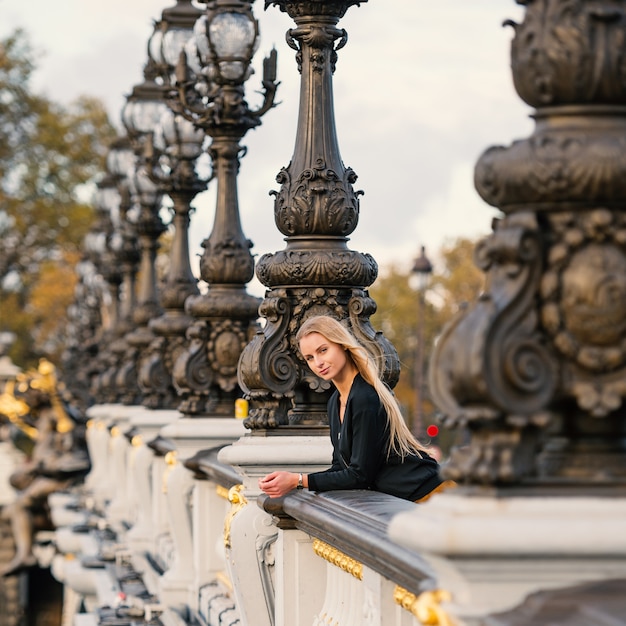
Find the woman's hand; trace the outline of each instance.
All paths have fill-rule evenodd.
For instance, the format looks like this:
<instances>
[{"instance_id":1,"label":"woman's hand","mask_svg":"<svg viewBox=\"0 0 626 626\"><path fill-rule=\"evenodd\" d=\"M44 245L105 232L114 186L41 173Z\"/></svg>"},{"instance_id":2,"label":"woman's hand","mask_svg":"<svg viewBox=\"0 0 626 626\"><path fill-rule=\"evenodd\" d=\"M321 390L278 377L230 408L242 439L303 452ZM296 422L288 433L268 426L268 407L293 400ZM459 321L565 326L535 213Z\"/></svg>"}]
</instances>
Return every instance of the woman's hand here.
<instances>
[{"instance_id":1,"label":"woman's hand","mask_svg":"<svg viewBox=\"0 0 626 626\"><path fill-rule=\"evenodd\" d=\"M282 496L297 487L299 475L297 474L285 471L275 471L259 479L258 484L260 489L272 498L277 498Z\"/></svg>"}]
</instances>

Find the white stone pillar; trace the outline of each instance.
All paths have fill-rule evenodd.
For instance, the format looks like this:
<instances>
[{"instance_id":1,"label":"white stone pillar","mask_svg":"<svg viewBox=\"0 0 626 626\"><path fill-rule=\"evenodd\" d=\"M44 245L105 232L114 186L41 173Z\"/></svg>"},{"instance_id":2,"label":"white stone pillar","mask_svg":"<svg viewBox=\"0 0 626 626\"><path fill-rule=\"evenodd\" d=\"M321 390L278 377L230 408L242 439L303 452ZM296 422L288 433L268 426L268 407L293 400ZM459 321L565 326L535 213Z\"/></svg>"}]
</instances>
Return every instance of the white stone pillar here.
<instances>
[{"instance_id":1,"label":"white stone pillar","mask_svg":"<svg viewBox=\"0 0 626 626\"><path fill-rule=\"evenodd\" d=\"M113 467L111 461L110 434L108 429L115 411L119 410L120 405L103 404L91 406L86 412L90 420L86 433L86 439L92 467L85 481L85 488L93 499L93 507L102 512L114 493L114 480Z\"/></svg>"},{"instance_id":2,"label":"white stone pillar","mask_svg":"<svg viewBox=\"0 0 626 626\"><path fill-rule=\"evenodd\" d=\"M199 549L195 542L206 533L208 519L198 517L192 518L190 502L195 500L191 494L195 484L192 472L184 467L184 461L202 450L225 445L234 442L246 432L242 420L223 418L187 418L181 417L163 427L159 432L160 436L173 442L176 448L176 463L161 474L161 482L165 481L165 490L161 489L162 493L157 504L159 510L167 516L167 526L165 530L171 539L173 549L167 571L159 579L159 593L164 604L171 607L183 605L196 606L198 602L198 563L194 555ZM219 505L217 513L221 521L220 535L223 535L224 505L223 500ZM191 526L193 518L198 526ZM157 474L162 470L152 468ZM207 512L211 517L215 513Z\"/></svg>"},{"instance_id":3,"label":"white stone pillar","mask_svg":"<svg viewBox=\"0 0 626 626\"><path fill-rule=\"evenodd\" d=\"M325 596L327 576L326 571L327 563L316 555L313 549L313 539L304 532L297 530L280 530L278 536L275 551L276 555L275 576L276 597L275 606L275 626L293 626L303 624L309 626L314 623L313 618L319 611Z\"/></svg>"},{"instance_id":4,"label":"white stone pillar","mask_svg":"<svg viewBox=\"0 0 626 626\"><path fill-rule=\"evenodd\" d=\"M153 539L154 535L152 521L152 465L154 457L153 451L144 443L135 452L132 471L136 501L136 514L134 526L126 533L126 541L130 550L139 552L149 550L153 545Z\"/></svg>"},{"instance_id":5,"label":"white stone pillar","mask_svg":"<svg viewBox=\"0 0 626 626\"><path fill-rule=\"evenodd\" d=\"M258 507L255 500L259 494L258 479L271 471L279 469L307 473L327 468L332 459L332 448L329 438L325 436L274 436L262 437L247 435L220 451L218 458L222 462L233 466L242 476L241 502L234 508L228 522L227 565L240 615L242 626L272 626L272 614L292 615L293 607L284 605L292 601L278 593L275 567L277 530L270 516ZM287 555L297 549L288 538Z\"/></svg>"},{"instance_id":6,"label":"white stone pillar","mask_svg":"<svg viewBox=\"0 0 626 626\"><path fill-rule=\"evenodd\" d=\"M178 461L166 477L166 491L165 495L174 550L170 567L159 579L159 597L161 603L171 608L186 606L189 600L189 594L195 578L193 551L194 553L192 521L189 500L194 481L192 474Z\"/></svg>"},{"instance_id":7,"label":"white stone pillar","mask_svg":"<svg viewBox=\"0 0 626 626\"><path fill-rule=\"evenodd\" d=\"M153 490L152 485L152 462L154 458L154 453L147 444L155 437L163 427L180 417L180 412L172 410L153 410L145 409L132 415L129 421L129 425L136 433L132 447L129 451L128 464L128 487L133 515L133 527L125 534L125 540L130 550L142 552L153 548L152 505Z\"/></svg>"}]
</instances>

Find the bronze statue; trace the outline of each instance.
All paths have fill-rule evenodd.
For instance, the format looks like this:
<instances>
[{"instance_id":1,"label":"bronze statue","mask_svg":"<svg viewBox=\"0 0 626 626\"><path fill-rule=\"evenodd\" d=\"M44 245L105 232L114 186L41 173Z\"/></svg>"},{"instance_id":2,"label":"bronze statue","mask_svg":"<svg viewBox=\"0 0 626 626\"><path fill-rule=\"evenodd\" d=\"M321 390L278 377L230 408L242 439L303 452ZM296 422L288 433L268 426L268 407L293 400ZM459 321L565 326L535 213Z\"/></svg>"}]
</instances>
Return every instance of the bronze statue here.
<instances>
[{"instance_id":1,"label":"bronze statue","mask_svg":"<svg viewBox=\"0 0 626 626\"><path fill-rule=\"evenodd\" d=\"M78 416L71 417L72 411L60 396L54 366L49 362L42 359L37 370L19 379L13 404L9 400L9 394L5 393L0 404L0 411L32 441L32 448L21 466L11 474L10 483L17 491L15 500L3 508L1 515L10 521L16 548L16 552L12 560L0 570L2 576L14 575L37 564L32 550L35 531L51 527L47 506L48 495L68 488L81 481L91 468ZM34 426L26 424L26 408Z\"/></svg>"}]
</instances>

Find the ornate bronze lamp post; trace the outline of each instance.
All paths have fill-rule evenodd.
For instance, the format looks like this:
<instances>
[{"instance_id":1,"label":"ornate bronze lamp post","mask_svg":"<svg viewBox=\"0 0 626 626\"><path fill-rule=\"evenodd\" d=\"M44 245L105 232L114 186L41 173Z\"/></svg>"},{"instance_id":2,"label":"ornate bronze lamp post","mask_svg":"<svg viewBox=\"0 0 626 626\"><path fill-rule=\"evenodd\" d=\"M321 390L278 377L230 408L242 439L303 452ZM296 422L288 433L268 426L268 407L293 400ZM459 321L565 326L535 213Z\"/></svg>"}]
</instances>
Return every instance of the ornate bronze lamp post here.
<instances>
[{"instance_id":1,"label":"ornate bronze lamp post","mask_svg":"<svg viewBox=\"0 0 626 626\"><path fill-rule=\"evenodd\" d=\"M334 118L332 78L337 60L337 51L347 43L347 33L336 25L349 7L360 4L359 0L323 2L316 0L267 0L266 5L276 5L296 21L296 27L287 32L287 42L295 51L301 78L300 107L294 154L288 167L281 170L277 178L282 187L275 195L274 214L277 227L286 236L287 246L282 252L262 256L257 265L257 277L269 290L259 312L267 320L263 329L244 350L239 367L240 384L251 399L252 410L246 424L250 429L289 425L326 425L326 398L329 385L313 375L297 355L294 336L301 322L311 314L326 313L345 321L380 363L386 381L393 386L399 376L399 362L395 350L380 333L375 333L368 320L376 306L365 290L377 277L377 264L371 256L347 249L347 239L356 227L359 213L359 194L352 189L357 177L352 169L344 167L339 150Z\"/></svg>"},{"instance_id":2,"label":"ornate bronze lamp post","mask_svg":"<svg viewBox=\"0 0 626 626\"><path fill-rule=\"evenodd\" d=\"M135 204L126 216L135 227L141 252L137 303L132 314L134 329L124 337L128 347L115 382L123 391L121 400L125 404L136 404L142 399L138 382L138 366L144 351L153 339L153 334L148 325L150 320L160 315L162 311L157 295L155 263L159 237L165 229L159 213L161 208L162 194L150 177L145 160L140 159L154 129L165 109L164 88L155 82L156 75L153 63L149 61L144 69L144 81L133 88L122 111L122 119L135 153L138 158L134 171L129 174L129 184L132 198Z\"/></svg>"},{"instance_id":3,"label":"ornate bronze lamp post","mask_svg":"<svg viewBox=\"0 0 626 626\"><path fill-rule=\"evenodd\" d=\"M132 313L136 303L135 284L140 256L134 226L126 219L130 204L130 193L128 187L128 173L133 170L136 158L127 136L117 138L111 145L107 157L107 171L115 187L108 190L100 199L107 204L111 217L113 231L108 238L105 255L105 278L109 282L112 298L116 297L119 301L119 309L111 326L111 332L102 338L99 348L98 363L99 374L96 379L93 395L104 402L117 402L120 396L115 380L126 346L124 337L132 328ZM116 286L118 274L119 269L120 285Z\"/></svg>"},{"instance_id":4,"label":"ornate bronze lamp post","mask_svg":"<svg viewBox=\"0 0 626 626\"><path fill-rule=\"evenodd\" d=\"M121 198L117 185L116 177L109 172L99 181L96 196L96 207L102 217L98 222L98 229L104 238L104 243L99 270L108 286L109 301L106 308L106 324L103 324L103 333L102 344L107 343L105 338L109 338L119 323L120 303L120 294L123 277L120 266L114 261L113 250L117 240L120 223L119 207Z\"/></svg>"},{"instance_id":5,"label":"ornate bronze lamp post","mask_svg":"<svg viewBox=\"0 0 626 626\"><path fill-rule=\"evenodd\" d=\"M97 184L94 202L96 218L92 227L85 237L83 243L83 257L76 267L77 283L74 289L74 301L67 309L68 322L65 332L65 349L62 357L64 374L66 385L75 399L80 401L82 407L89 407L92 378L99 374L100 356L99 352L104 349L106 341L117 321L119 287L121 283L121 276L115 265L112 265L107 257L109 240L113 230L113 215L110 208L115 204L117 191L114 177L107 173Z\"/></svg>"},{"instance_id":6,"label":"ornate bronze lamp post","mask_svg":"<svg viewBox=\"0 0 626 626\"><path fill-rule=\"evenodd\" d=\"M151 169L151 178L172 200L174 235L169 257L169 265L164 283L160 288L161 302L165 313L149 321L149 328L156 336L144 356L139 375L139 383L144 393L143 404L151 408L177 408L179 400L172 378L173 366L186 346L185 335L193 320L184 310L185 302L189 296L198 295L197 281L190 268L188 233L192 208L190 203L195 195L206 188L206 181L197 175L194 164L201 151L205 133L196 129L190 122L168 110L163 116L155 132L155 147L167 162L166 169L158 165Z\"/></svg>"},{"instance_id":7,"label":"ornate bronze lamp post","mask_svg":"<svg viewBox=\"0 0 626 626\"><path fill-rule=\"evenodd\" d=\"M144 356L139 373L139 383L144 394L143 404L150 408L176 408L179 400L172 378L173 365L185 347L185 334L193 319L184 312L184 303L189 296L198 294L197 282L190 267L188 233L192 209L191 203L196 194L204 190L207 182L197 175L195 164L202 151L205 133L180 115L167 108L162 115L144 154L147 170L152 180L172 201L174 236L169 257L169 267L160 295L164 313L150 321L149 327L155 336ZM192 35L195 22L202 12L187 0L179 0L177 5L163 11L161 20L157 22L148 46L150 59L164 85L169 86L174 79L173 72L181 51Z\"/></svg>"},{"instance_id":8,"label":"ornate bronze lamp post","mask_svg":"<svg viewBox=\"0 0 626 626\"><path fill-rule=\"evenodd\" d=\"M244 83L251 74L250 63L258 42L258 24L251 12L251 0L211 0L206 3L206 12L196 23L196 37L181 56L177 71L178 98L170 101L170 106L212 137L209 153L212 159L217 188L217 202L213 231L203 243L204 251L200 263L201 276L210 286L208 294L187 298L185 309L198 321L188 330L189 348L176 362L174 374L175 382L183 400L180 409L189 415L208 414L230 417L234 415L234 401L239 394L237 383L237 362L255 324L259 301L247 293L245 287L254 274L254 263L250 250L252 243L244 236L240 221L237 187L237 177L240 157L246 152L239 143L246 133L261 123L261 117L273 106L276 87L275 76L275 52L266 60L263 79L264 101L259 109L251 110L245 99Z\"/></svg>"}]
</instances>

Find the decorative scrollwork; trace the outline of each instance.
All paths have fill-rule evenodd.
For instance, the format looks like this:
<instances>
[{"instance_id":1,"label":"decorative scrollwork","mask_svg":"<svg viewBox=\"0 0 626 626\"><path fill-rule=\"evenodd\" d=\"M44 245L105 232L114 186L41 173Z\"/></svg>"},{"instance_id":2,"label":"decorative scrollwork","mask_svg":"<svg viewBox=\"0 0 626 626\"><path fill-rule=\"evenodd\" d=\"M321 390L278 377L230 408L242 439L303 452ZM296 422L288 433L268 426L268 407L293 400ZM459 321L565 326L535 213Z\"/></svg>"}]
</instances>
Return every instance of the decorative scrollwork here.
<instances>
[{"instance_id":1,"label":"decorative scrollwork","mask_svg":"<svg viewBox=\"0 0 626 626\"><path fill-rule=\"evenodd\" d=\"M200 413L204 410L209 388L213 381L213 372L207 357L206 344L208 331L206 325L203 321L197 321L187 331L188 346L186 351L181 354L174 364L172 377L175 386L182 399L180 410L186 413L193 414Z\"/></svg>"},{"instance_id":2,"label":"decorative scrollwork","mask_svg":"<svg viewBox=\"0 0 626 626\"><path fill-rule=\"evenodd\" d=\"M348 305L351 327L355 336L368 350L377 364L383 380L387 383L389 387L394 388L398 382L400 374L400 361L396 350L392 343L384 337L382 333L374 330L369 321L369 317L375 313L376 305L373 299L366 295L355 290L355 294L350 300Z\"/></svg>"},{"instance_id":3,"label":"decorative scrollwork","mask_svg":"<svg viewBox=\"0 0 626 626\"><path fill-rule=\"evenodd\" d=\"M244 423L247 427L254 428L279 425L287 422L287 411L291 403L280 400L292 397L297 375L297 365L289 349L289 343L286 332L288 326L291 307L285 291L279 290L264 300L259 310L260 314L268 319L263 330L258 332L242 352L238 368L239 385L246 395L253 400L250 412Z\"/></svg>"},{"instance_id":4,"label":"decorative scrollwork","mask_svg":"<svg viewBox=\"0 0 626 626\"><path fill-rule=\"evenodd\" d=\"M141 359L138 374L138 383L144 395L142 402L148 408L154 409L176 407L176 402L174 390L171 384L171 378L164 362L165 342L164 338L158 337L153 340L146 353Z\"/></svg>"},{"instance_id":5,"label":"decorative scrollwork","mask_svg":"<svg viewBox=\"0 0 626 626\"><path fill-rule=\"evenodd\" d=\"M532 213L520 213L502 220L491 237L481 244L480 256L484 267L488 268L489 289L471 309L453 321L440 338L434 353L431 368L431 391L440 409L445 413L444 422L447 426L467 427L472 437L471 451L455 453L451 460L448 478L481 482L511 482L534 472L533 453L540 439L537 426L545 423L545 416L559 382L556 360L544 344L538 325L534 305L543 266L536 218Z\"/></svg>"},{"instance_id":6,"label":"decorative scrollwork","mask_svg":"<svg viewBox=\"0 0 626 626\"><path fill-rule=\"evenodd\" d=\"M508 212L532 202L547 210L556 203L581 204L612 204L623 203L626 198L626 109L607 114L605 124L613 126L611 132L601 133L589 128L588 120L582 116L572 117L569 127L549 124L550 116L546 113L546 122L539 124L536 133L528 139L514 142L510 147L491 147L480 157L475 169L475 182L478 192L485 201ZM558 116L559 111L551 111L554 117ZM538 116L539 123L544 118Z\"/></svg>"}]
</instances>

